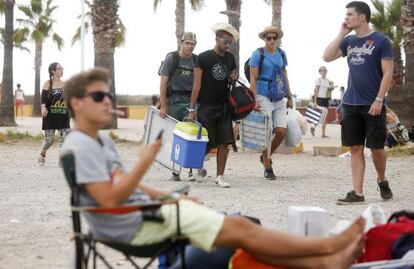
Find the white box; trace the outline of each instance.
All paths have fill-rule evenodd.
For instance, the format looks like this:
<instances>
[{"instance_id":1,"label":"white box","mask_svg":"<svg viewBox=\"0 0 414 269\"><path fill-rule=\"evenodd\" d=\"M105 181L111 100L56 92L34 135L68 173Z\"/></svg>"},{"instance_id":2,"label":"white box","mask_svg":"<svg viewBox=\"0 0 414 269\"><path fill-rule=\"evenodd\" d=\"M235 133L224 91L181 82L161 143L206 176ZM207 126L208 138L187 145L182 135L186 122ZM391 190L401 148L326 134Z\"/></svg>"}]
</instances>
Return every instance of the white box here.
<instances>
[{"instance_id":1,"label":"white box","mask_svg":"<svg viewBox=\"0 0 414 269\"><path fill-rule=\"evenodd\" d=\"M300 235L322 236L326 236L328 233L329 213L325 209L317 207L305 206L290 206L288 210L288 228L289 232Z\"/></svg>"}]
</instances>

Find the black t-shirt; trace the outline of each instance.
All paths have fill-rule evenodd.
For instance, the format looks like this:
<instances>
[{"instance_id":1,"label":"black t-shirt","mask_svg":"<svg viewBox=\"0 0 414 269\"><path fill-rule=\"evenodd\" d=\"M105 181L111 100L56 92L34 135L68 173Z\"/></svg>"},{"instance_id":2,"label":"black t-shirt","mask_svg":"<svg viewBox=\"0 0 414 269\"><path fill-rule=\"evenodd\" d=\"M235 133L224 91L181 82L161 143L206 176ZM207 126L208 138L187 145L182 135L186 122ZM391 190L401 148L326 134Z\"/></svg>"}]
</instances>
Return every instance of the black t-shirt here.
<instances>
[{"instance_id":1,"label":"black t-shirt","mask_svg":"<svg viewBox=\"0 0 414 269\"><path fill-rule=\"evenodd\" d=\"M48 90L42 90L42 101L46 106L48 113L46 117L43 117L42 124L42 130L49 130L53 129L57 130L62 129L66 129L70 128L69 120L70 122L69 112L66 105L64 98L63 89L58 88L51 89L50 95Z\"/></svg>"},{"instance_id":2,"label":"black t-shirt","mask_svg":"<svg viewBox=\"0 0 414 269\"><path fill-rule=\"evenodd\" d=\"M225 52L225 56L220 56L215 53L214 50L209 50L199 54L198 60L198 67L202 69L203 73L202 76L200 94L199 93L198 103L202 104L211 105L217 105L224 104L227 100L229 89L228 77L231 71L237 68L234 56L230 52Z\"/></svg>"}]
</instances>

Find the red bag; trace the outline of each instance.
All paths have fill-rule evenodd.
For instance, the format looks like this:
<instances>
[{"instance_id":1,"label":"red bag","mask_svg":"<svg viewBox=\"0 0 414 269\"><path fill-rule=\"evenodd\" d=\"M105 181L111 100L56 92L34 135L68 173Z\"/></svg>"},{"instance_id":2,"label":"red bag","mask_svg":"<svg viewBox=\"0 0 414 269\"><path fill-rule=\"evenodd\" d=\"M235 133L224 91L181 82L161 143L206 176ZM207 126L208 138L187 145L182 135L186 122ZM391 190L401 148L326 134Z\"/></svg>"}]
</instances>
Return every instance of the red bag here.
<instances>
[{"instance_id":1,"label":"red bag","mask_svg":"<svg viewBox=\"0 0 414 269\"><path fill-rule=\"evenodd\" d=\"M276 266L269 265L257 260L248 253L242 249L237 249L235 253L232 257L229 262L229 269L284 269L284 268Z\"/></svg>"},{"instance_id":2,"label":"red bag","mask_svg":"<svg viewBox=\"0 0 414 269\"><path fill-rule=\"evenodd\" d=\"M369 230L366 235L365 248L365 253L361 257L358 262L367 262L384 260L388 260L392 259L391 254L391 249L394 242L401 236L406 233L414 233L414 221L405 216L401 216L396 223L389 223L377 226Z\"/></svg>"}]
</instances>

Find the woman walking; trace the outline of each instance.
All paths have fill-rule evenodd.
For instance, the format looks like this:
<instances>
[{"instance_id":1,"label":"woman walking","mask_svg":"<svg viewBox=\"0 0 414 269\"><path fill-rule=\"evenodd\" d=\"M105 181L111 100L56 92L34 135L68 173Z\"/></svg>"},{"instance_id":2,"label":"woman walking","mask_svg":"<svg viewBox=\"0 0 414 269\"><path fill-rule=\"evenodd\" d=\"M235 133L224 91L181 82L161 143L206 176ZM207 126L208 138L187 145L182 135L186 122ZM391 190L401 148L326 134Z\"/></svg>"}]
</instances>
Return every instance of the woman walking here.
<instances>
[{"instance_id":1,"label":"woman walking","mask_svg":"<svg viewBox=\"0 0 414 269\"><path fill-rule=\"evenodd\" d=\"M45 132L45 139L42 144L41 151L38 157L38 161L39 165L44 166L45 162L46 153L53 143L56 129L59 134L59 141L61 146L65 137L68 132L70 127L69 122L70 119L66 104L64 100L64 91L63 89L64 81L60 80L63 75L63 68L60 64L55 62L49 65L48 72L49 70L49 80L45 82L42 89L41 114L43 118L42 123L42 128Z\"/></svg>"}]
</instances>

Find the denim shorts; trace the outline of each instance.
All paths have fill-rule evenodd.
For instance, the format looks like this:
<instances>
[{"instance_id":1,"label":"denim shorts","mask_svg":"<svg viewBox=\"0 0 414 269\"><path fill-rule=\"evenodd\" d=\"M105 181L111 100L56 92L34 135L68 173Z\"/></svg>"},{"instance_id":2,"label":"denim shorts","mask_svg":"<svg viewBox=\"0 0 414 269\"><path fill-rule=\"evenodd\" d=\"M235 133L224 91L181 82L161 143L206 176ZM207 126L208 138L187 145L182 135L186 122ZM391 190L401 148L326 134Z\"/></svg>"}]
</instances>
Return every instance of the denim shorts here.
<instances>
[{"instance_id":1,"label":"denim shorts","mask_svg":"<svg viewBox=\"0 0 414 269\"><path fill-rule=\"evenodd\" d=\"M279 128L287 128L287 110L286 106L287 102L287 98L285 98L279 101L272 101L268 98L266 96L258 95L257 94L257 99L259 102L259 110L264 113L268 113L272 120L272 125L273 123L272 129Z\"/></svg>"}]
</instances>

